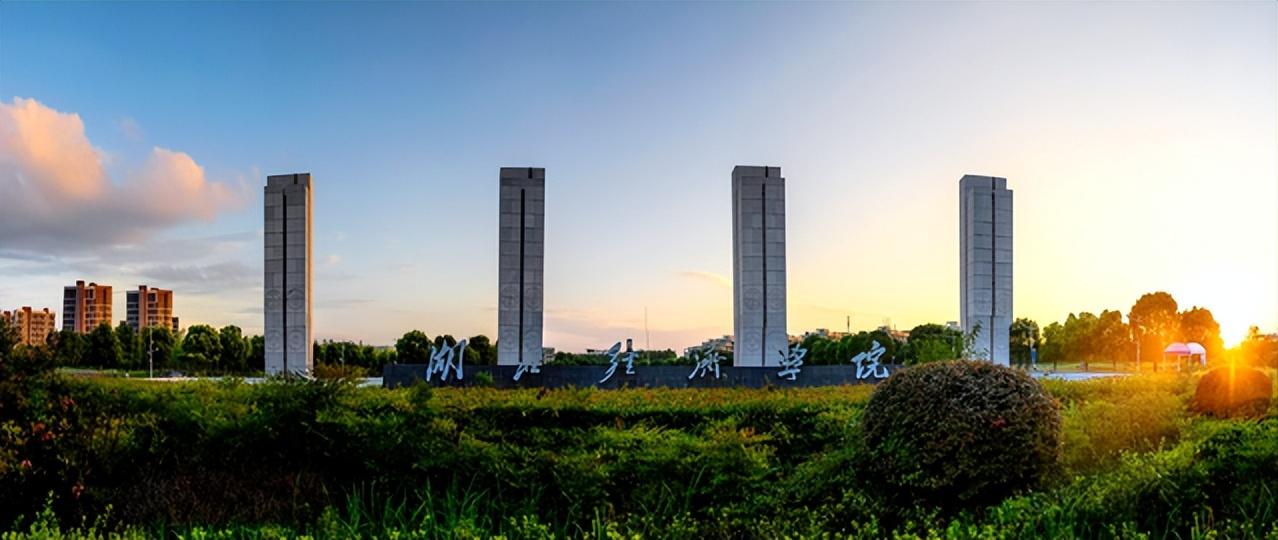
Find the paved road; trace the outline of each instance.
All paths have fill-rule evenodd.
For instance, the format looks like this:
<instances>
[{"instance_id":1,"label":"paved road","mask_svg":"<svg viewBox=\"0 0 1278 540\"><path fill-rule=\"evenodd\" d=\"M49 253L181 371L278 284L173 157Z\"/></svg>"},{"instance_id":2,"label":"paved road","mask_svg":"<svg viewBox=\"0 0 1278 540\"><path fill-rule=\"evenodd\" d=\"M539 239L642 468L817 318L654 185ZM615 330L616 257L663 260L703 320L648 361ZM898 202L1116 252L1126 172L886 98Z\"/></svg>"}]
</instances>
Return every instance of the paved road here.
<instances>
[{"instance_id":1,"label":"paved road","mask_svg":"<svg viewBox=\"0 0 1278 540\"><path fill-rule=\"evenodd\" d=\"M1031 372L1031 375L1037 378L1072 381L1077 381L1094 379L1099 378L1128 376L1132 373L1118 372Z\"/></svg>"}]
</instances>

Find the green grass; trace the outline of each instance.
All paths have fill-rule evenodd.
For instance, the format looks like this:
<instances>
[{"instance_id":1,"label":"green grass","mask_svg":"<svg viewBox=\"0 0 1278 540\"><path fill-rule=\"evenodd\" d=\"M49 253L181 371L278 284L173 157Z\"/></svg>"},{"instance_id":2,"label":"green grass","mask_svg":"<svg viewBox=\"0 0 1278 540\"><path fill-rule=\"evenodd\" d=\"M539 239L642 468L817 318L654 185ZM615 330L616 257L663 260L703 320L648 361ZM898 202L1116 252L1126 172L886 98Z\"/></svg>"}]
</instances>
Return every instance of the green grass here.
<instances>
[{"instance_id":1,"label":"green grass","mask_svg":"<svg viewBox=\"0 0 1278 540\"><path fill-rule=\"evenodd\" d=\"M884 520L882 508L854 482L848 460L871 386L786 389L497 390L493 389L358 388L341 382L246 384L237 381L161 383L127 379L54 377L0 398L7 414L0 416L0 526L12 530L1 538L341 538L630 538L922 537L927 538L1278 538L1278 410L1265 421L1222 421L1196 417L1186 410L1194 379L1165 373L1079 382L1042 381L1061 405L1064 473L1044 489L1011 498L981 511L943 518L926 508L909 509L907 521Z\"/></svg>"}]
</instances>

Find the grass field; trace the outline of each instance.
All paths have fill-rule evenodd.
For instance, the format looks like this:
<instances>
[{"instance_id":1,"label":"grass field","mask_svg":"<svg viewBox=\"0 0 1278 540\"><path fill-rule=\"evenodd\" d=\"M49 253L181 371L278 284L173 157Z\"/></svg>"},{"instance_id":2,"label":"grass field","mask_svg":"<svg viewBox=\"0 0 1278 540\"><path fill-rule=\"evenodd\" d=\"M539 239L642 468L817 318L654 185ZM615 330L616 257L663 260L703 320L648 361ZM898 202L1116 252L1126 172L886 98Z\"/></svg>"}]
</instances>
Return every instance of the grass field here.
<instances>
[{"instance_id":1,"label":"grass field","mask_svg":"<svg viewBox=\"0 0 1278 540\"><path fill-rule=\"evenodd\" d=\"M859 420L874 387L854 386L783 390L720 389L542 390L358 388L341 382L245 384L234 382L157 383L125 379L54 376L30 385L0 427L0 523L12 524L4 539L118 537L239 538L469 538L473 537L712 538L848 537L1025 538L1278 538L1278 420L1219 420L1196 416L1187 409L1194 379L1165 373L1077 382L1042 381L1062 408L1061 474L1044 488L1012 497L992 507L950 514L927 508L884 508L859 485L852 469Z\"/></svg>"}]
</instances>

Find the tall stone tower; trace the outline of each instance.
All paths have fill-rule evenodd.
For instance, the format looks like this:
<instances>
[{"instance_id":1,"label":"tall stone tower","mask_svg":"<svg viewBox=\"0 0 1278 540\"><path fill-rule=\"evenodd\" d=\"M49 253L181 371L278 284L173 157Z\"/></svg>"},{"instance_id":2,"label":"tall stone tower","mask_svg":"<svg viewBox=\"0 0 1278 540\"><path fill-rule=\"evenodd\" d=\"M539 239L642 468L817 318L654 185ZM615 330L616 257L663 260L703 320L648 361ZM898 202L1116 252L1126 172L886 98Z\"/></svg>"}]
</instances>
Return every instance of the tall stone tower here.
<instances>
[{"instance_id":1,"label":"tall stone tower","mask_svg":"<svg viewBox=\"0 0 1278 540\"><path fill-rule=\"evenodd\" d=\"M732 171L734 331L734 365L747 367L778 366L788 353L786 293L785 181L779 167L737 166Z\"/></svg>"},{"instance_id":2,"label":"tall stone tower","mask_svg":"<svg viewBox=\"0 0 1278 540\"><path fill-rule=\"evenodd\" d=\"M267 375L284 373L307 375L313 370L311 261L312 257L312 187L310 173L269 176L264 191L264 329L265 367Z\"/></svg>"},{"instance_id":3,"label":"tall stone tower","mask_svg":"<svg viewBox=\"0 0 1278 540\"><path fill-rule=\"evenodd\" d=\"M1006 178L971 175L964 175L960 182L960 218L961 324L964 332L976 331L973 347L974 357L1003 365L1010 365L1009 333L1013 312L1013 202L1012 191L1006 188Z\"/></svg>"},{"instance_id":4,"label":"tall stone tower","mask_svg":"<svg viewBox=\"0 0 1278 540\"><path fill-rule=\"evenodd\" d=\"M498 365L540 364L542 359L543 315L544 209L545 168L500 168L499 263Z\"/></svg>"}]
</instances>

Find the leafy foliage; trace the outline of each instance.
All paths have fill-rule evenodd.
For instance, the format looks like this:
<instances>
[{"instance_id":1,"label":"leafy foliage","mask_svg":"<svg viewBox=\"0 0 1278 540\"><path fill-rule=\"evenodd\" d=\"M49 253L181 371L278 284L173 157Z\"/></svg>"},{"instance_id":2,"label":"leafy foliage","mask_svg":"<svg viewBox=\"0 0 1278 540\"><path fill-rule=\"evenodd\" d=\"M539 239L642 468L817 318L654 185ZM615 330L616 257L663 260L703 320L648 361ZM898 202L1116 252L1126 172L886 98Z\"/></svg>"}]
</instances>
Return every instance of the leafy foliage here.
<instances>
[{"instance_id":1,"label":"leafy foliage","mask_svg":"<svg viewBox=\"0 0 1278 540\"><path fill-rule=\"evenodd\" d=\"M866 408L863 423L862 473L871 488L891 506L907 508L919 505L954 510L984 506L1042 485L1055 472L1060 451L1060 417L1058 406L1038 382L1022 372L983 362L958 361L922 365L899 371L878 387Z\"/></svg>"},{"instance_id":2,"label":"leafy foliage","mask_svg":"<svg viewBox=\"0 0 1278 540\"><path fill-rule=\"evenodd\" d=\"M1257 369L1240 366L1229 366L1215 368L1205 373L1199 381L1193 400L1193 409L1198 412L1224 418L1239 416L1254 416L1263 415L1269 407L1273 396L1273 384L1268 374Z\"/></svg>"},{"instance_id":3,"label":"leafy foliage","mask_svg":"<svg viewBox=\"0 0 1278 540\"><path fill-rule=\"evenodd\" d=\"M872 497L855 472L867 464L857 425L870 421L870 386L799 389L592 390L586 389L358 388L348 382L275 379L254 386L239 381L157 383L120 379L77 379L50 372L51 349L15 347L12 333L0 325L0 525L16 530L2 538L456 538L647 537L674 538L879 538L1278 537L1278 467L1278 420L1227 422L1184 415L1189 379L1170 376L1045 384L1047 391L1063 403L1067 476L1049 488L990 502L992 506L952 515L925 504L904 506ZM1005 397L988 391L963 394L981 411Z\"/></svg>"}]
</instances>

